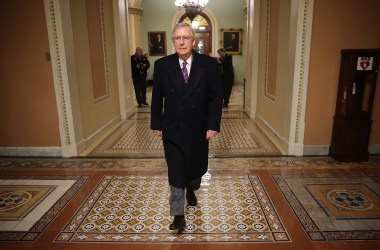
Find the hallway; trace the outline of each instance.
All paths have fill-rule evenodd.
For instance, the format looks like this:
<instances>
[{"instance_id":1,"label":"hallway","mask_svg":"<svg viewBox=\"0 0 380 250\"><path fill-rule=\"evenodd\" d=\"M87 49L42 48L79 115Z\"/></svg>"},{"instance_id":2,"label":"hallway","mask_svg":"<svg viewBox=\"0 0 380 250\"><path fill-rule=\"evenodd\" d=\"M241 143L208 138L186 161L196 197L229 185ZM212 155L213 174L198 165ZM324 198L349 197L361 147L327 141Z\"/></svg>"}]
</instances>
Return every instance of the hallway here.
<instances>
[{"instance_id":1,"label":"hallway","mask_svg":"<svg viewBox=\"0 0 380 250\"><path fill-rule=\"evenodd\" d=\"M166 166L160 146L149 138L149 107L139 108L129 120L123 122L79 158L0 158L0 249L7 249L158 249L237 249L241 250L257 248L265 249L377 249L380 245L380 156L372 156L369 162L355 163L340 163L329 157L284 157L250 118L245 117L240 102L243 93L236 86L230 107L223 111L222 129L226 129L228 136L210 147L209 170L202 180L201 190L197 191L198 206L186 206L187 229L181 234L167 230L171 220L168 209L169 193L166 174ZM247 138L241 138L238 132L225 126L235 120L234 127L242 128ZM246 127L257 130L261 136L251 136ZM227 144L236 137L246 141ZM138 137L122 137L131 133ZM141 144L141 135L144 139L146 144ZM271 146L265 148L263 142ZM117 151L117 144L121 150Z\"/></svg>"},{"instance_id":2,"label":"hallway","mask_svg":"<svg viewBox=\"0 0 380 250\"><path fill-rule=\"evenodd\" d=\"M221 132L214 140L210 141L210 157L226 157L237 156L242 157L271 155L272 156L278 156L282 155L281 151L275 146L271 140L256 123L243 112L244 86L235 84L232 90L229 107L223 109L222 119ZM116 125L101 138L80 155L82 156L97 157L110 157L155 158L164 156L161 139L152 134L150 128L150 106L136 108L136 112L128 119L120 122ZM147 90L147 100L150 104L152 88L150 85Z\"/></svg>"}]
</instances>

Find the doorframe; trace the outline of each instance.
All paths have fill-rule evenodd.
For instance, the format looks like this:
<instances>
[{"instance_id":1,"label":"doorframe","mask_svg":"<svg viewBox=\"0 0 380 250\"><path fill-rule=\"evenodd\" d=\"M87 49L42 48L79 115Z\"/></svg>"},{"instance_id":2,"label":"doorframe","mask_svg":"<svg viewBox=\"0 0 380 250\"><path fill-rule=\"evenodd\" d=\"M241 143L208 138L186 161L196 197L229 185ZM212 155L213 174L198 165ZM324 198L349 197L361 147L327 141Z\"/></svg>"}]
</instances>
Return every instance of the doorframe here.
<instances>
[{"instance_id":1,"label":"doorframe","mask_svg":"<svg viewBox=\"0 0 380 250\"><path fill-rule=\"evenodd\" d=\"M217 56L218 42L219 41L218 24L217 20L214 14L206 7L202 12L208 17L211 23L212 28L210 32L211 32L212 47L211 51L211 55L213 56ZM172 27L174 27L179 21L181 17L185 14L185 10L183 8L181 11L177 11L172 20ZM175 53L175 49L172 45L172 53Z\"/></svg>"}]
</instances>

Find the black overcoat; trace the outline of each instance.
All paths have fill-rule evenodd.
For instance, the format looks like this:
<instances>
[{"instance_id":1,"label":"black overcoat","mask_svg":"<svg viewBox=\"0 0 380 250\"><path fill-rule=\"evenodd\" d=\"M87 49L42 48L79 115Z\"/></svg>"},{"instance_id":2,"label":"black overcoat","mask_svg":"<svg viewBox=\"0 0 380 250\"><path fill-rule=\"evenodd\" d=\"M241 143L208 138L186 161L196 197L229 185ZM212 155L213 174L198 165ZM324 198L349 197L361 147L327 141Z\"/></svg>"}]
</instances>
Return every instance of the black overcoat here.
<instances>
[{"instance_id":1,"label":"black overcoat","mask_svg":"<svg viewBox=\"0 0 380 250\"><path fill-rule=\"evenodd\" d=\"M224 57L221 61L222 72L222 76L223 78L227 83L232 85L234 81L233 61L232 57L233 56L226 53Z\"/></svg>"},{"instance_id":2,"label":"black overcoat","mask_svg":"<svg viewBox=\"0 0 380 250\"><path fill-rule=\"evenodd\" d=\"M188 83L185 83L181 71L178 55L174 54L162 58L156 61L154 67L153 87L151 109L151 130L162 130L163 141L166 160L168 167L169 184L178 187L185 187L187 182L194 179L199 178L206 173L208 164L208 141L206 137L207 130L220 131L220 127L222 108L222 90L223 86L216 60L208 56L196 53L195 51L192 52L193 58Z\"/></svg>"}]
</instances>

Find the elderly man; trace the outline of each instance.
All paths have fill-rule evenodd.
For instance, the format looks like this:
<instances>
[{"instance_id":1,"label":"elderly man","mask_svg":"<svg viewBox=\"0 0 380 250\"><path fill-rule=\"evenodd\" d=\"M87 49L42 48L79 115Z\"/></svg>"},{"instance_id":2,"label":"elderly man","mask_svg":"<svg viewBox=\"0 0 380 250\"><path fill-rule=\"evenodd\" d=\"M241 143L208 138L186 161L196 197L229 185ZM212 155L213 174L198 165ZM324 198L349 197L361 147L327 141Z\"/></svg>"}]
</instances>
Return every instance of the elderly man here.
<instances>
[{"instance_id":1,"label":"elderly man","mask_svg":"<svg viewBox=\"0 0 380 250\"><path fill-rule=\"evenodd\" d=\"M206 173L208 166L208 150L209 140L215 137L220 130L222 107L222 82L216 60L208 56L196 53L192 48L195 43L195 32L189 24L179 23L173 28L172 39L176 53L162 58L156 61L154 70L151 115L151 128L156 136L162 136L166 161L168 168L168 176L171 193L170 202L170 215L174 216L174 220L169 226L169 230L183 230L186 226L184 214L185 196L189 206L197 206L197 199L194 192L200 188L202 176Z\"/></svg>"}]
</instances>

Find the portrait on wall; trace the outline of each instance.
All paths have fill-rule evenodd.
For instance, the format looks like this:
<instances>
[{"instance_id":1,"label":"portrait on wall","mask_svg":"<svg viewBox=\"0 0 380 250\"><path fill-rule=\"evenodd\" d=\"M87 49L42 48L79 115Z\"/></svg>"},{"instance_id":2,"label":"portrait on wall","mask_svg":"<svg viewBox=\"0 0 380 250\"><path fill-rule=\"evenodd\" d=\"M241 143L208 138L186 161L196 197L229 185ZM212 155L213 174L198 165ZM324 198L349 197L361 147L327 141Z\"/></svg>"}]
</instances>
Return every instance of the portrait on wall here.
<instances>
[{"instance_id":1,"label":"portrait on wall","mask_svg":"<svg viewBox=\"0 0 380 250\"><path fill-rule=\"evenodd\" d=\"M165 56L166 54L166 32L162 31L158 32L148 32L148 36L149 54L151 56Z\"/></svg>"},{"instance_id":2,"label":"portrait on wall","mask_svg":"<svg viewBox=\"0 0 380 250\"><path fill-rule=\"evenodd\" d=\"M221 44L222 42L222 47L224 47L229 54L241 54L242 52L242 30L240 29L223 29L221 30L222 36L221 34L222 39Z\"/></svg>"}]
</instances>

